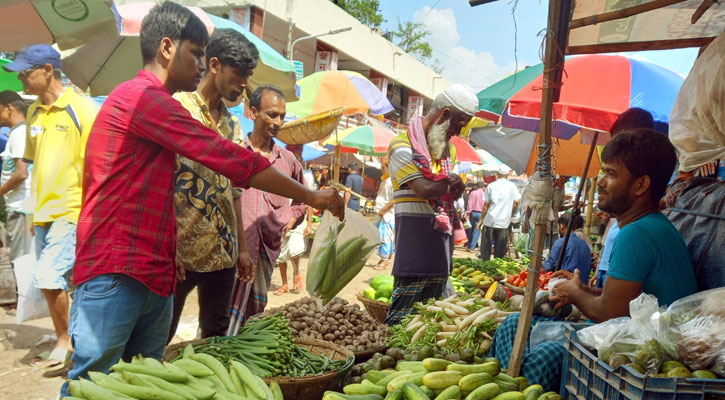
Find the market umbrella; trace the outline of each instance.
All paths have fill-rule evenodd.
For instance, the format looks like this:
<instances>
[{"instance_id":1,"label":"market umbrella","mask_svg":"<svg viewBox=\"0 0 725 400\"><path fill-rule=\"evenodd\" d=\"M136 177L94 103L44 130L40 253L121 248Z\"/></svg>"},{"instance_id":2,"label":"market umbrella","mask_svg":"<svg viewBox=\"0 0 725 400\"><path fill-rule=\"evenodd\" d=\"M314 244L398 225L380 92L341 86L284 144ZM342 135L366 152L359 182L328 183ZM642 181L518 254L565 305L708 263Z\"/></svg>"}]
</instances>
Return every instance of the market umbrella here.
<instances>
[{"instance_id":1,"label":"market umbrella","mask_svg":"<svg viewBox=\"0 0 725 400\"><path fill-rule=\"evenodd\" d=\"M505 164L487 151L483 149L476 149L475 151L481 159L482 163L480 164L474 164L472 168L473 171L483 170L488 171L497 171L500 166Z\"/></svg>"},{"instance_id":2,"label":"market umbrella","mask_svg":"<svg viewBox=\"0 0 725 400\"><path fill-rule=\"evenodd\" d=\"M387 154L389 144L396 135L389 130L379 126L362 125L348 128L342 131L332 135L324 143L323 145L333 147L339 142L342 152L355 152L365 155L372 155L379 156Z\"/></svg>"},{"instance_id":3,"label":"market umbrella","mask_svg":"<svg viewBox=\"0 0 725 400\"><path fill-rule=\"evenodd\" d=\"M495 122L499 122L501 116L506 107L508 101L511 96L516 93L538 76L543 73L543 64L538 64L532 67L528 67L513 74L499 81L484 89L477 94L479 105L477 115Z\"/></svg>"},{"instance_id":4,"label":"market umbrella","mask_svg":"<svg viewBox=\"0 0 725 400\"><path fill-rule=\"evenodd\" d=\"M468 142L461 138L457 136L453 136L450 141L450 145L454 146L456 154L456 162L463 162L482 163L481 158L472 146Z\"/></svg>"},{"instance_id":5,"label":"market umbrella","mask_svg":"<svg viewBox=\"0 0 725 400\"><path fill-rule=\"evenodd\" d=\"M139 35L141 22L155 4L150 2L128 3L117 7L121 20L121 36L96 40L74 49L62 52L62 66L64 72L75 85L84 90L89 88L92 96L105 95L114 89L117 84L133 78L142 67ZM277 70L285 65L279 60L281 56L268 46L260 46L257 39L253 41L260 53L260 60L250 80L250 89L253 90L256 86L265 82L259 79L267 79L281 88L285 94L286 100L297 100L294 73L289 75L287 70ZM211 16L199 7L188 7L205 25L210 35L216 27L215 22L221 24L220 28L230 28L236 23ZM248 38L255 36L239 26L236 30L243 33ZM264 63L271 62L272 67Z\"/></svg>"},{"instance_id":6,"label":"market umbrella","mask_svg":"<svg viewBox=\"0 0 725 400\"><path fill-rule=\"evenodd\" d=\"M633 107L642 108L652 113L657 131L666 133L669 116L684 78L673 71L649 62L617 55L588 55L569 58L565 61L559 100L553 104L555 117L557 121L578 127L607 133L621 112ZM502 124L509 127L538 131L538 127L541 108L541 89L543 85L543 75L539 75L510 97L508 104L508 115L503 115ZM577 132L569 130L558 134L558 138L569 139ZM533 120L535 129L530 128Z\"/></svg>"},{"instance_id":7,"label":"market umbrella","mask_svg":"<svg viewBox=\"0 0 725 400\"><path fill-rule=\"evenodd\" d=\"M22 48L30 45L42 43L47 44L57 43L58 47L63 50L78 46L95 39L118 36L119 32L118 17L112 0L61 1L53 0L3 0L0 4L0 51L18 51Z\"/></svg>"},{"instance_id":8,"label":"market umbrella","mask_svg":"<svg viewBox=\"0 0 725 400\"><path fill-rule=\"evenodd\" d=\"M344 115L370 112L375 115L385 114L393 110L393 107L382 92L366 78L361 74L350 71L320 71L312 74L297 82L300 88L300 101L287 103L287 112L302 117L340 107L345 107Z\"/></svg>"},{"instance_id":9,"label":"market umbrella","mask_svg":"<svg viewBox=\"0 0 725 400\"><path fill-rule=\"evenodd\" d=\"M17 72L10 72L3 70L2 66L12 61L0 58L0 91L9 90L18 92L23 90L22 83L18 80L17 76Z\"/></svg>"}]
</instances>

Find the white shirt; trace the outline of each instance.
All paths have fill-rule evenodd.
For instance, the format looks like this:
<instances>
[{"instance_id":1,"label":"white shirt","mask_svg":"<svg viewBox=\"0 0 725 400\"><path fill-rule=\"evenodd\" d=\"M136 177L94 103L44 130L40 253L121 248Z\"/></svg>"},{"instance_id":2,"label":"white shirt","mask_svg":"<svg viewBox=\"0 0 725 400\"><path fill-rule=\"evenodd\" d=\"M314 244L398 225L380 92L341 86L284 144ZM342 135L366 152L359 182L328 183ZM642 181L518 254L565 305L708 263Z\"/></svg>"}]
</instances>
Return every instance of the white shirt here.
<instances>
[{"instance_id":1,"label":"white shirt","mask_svg":"<svg viewBox=\"0 0 725 400\"><path fill-rule=\"evenodd\" d=\"M378 212L393 199L393 191L392 180L389 178L383 181L382 181L379 187L377 195L375 199L375 211ZM394 214L393 207L391 207L384 216L384 220L388 222L394 219Z\"/></svg>"},{"instance_id":2,"label":"white shirt","mask_svg":"<svg viewBox=\"0 0 725 400\"><path fill-rule=\"evenodd\" d=\"M502 229L508 228L510 224L513 210L513 202L522 198L515 184L504 178L501 178L496 181L488 185L484 193L484 197L485 203L490 205L484 219L484 226Z\"/></svg>"},{"instance_id":3,"label":"white shirt","mask_svg":"<svg viewBox=\"0 0 725 400\"><path fill-rule=\"evenodd\" d=\"M15 163L15 159L22 159L24 155L26 136L26 124L23 122L12 127L9 133L9 138L4 151L0 155L2 159L2 169L0 173L0 184L5 184L16 170ZM23 212L22 202L26 199L30 199L30 186L31 180L29 173L28 177L17 187L4 195L7 211Z\"/></svg>"}]
</instances>

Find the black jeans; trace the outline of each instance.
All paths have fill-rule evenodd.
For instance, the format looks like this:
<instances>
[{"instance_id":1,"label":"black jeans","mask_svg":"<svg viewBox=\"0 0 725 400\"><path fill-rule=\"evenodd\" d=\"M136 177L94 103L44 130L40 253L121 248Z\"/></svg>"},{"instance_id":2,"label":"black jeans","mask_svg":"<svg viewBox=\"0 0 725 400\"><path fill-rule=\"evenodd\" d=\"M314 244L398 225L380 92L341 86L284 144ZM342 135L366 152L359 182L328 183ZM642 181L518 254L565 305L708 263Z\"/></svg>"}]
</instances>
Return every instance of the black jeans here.
<instances>
[{"instance_id":1,"label":"black jeans","mask_svg":"<svg viewBox=\"0 0 725 400\"><path fill-rule=\"evenodd\" d=\"M490 259L491 253L491 243L493 240L494 246L494 251L493 253L495 258L500 258L505 256L508 245L508 240L507 236L508 228L495 228L484 225L482 230L480 247L481 253L481 258L485 261Z\"/></svg>"},{"instance_id":2,"label":"black jeans","mask_svg":"<svg viewBox=\"0 0 725 400\"><path fill-rule=\"evenodd\" d=\"M229 325L231 296L236 276L236 267L218 271L201 273L187 270L185 280L177 283L173 307L173 315L168 339L169 343L175 335L179 321L187 296L194 288L198 286L199 316L199 323L201 330L201 337L224 336Z\"/></svg>"}]
</instances>

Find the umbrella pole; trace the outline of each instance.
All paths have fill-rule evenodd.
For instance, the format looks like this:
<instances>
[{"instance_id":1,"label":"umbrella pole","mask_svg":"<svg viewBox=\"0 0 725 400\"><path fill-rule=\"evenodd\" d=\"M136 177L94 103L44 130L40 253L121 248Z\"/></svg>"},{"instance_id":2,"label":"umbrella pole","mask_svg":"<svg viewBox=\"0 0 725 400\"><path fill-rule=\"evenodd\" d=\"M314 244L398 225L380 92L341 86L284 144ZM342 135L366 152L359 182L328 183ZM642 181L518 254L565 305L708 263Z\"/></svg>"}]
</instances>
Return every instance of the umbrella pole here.
<instances>
[{"instance_id":1,"label":"umbrella pole","mask_svg":"<svg viewBox=\"0 0 725 400\"><path fill-rule=\"evenodd\" d=\"M572 212L572 217L569 222L562 246L560 251L555 269L555 271L559 270L570 238L574 219L574 217L580 215L579 205L581 196L587 179L586 178L590 165L594 150L595 150L599 132L595 130L594 136L587 158L577 194L576 194ZM591 191L593 197L593 187Z\"/></svg>"},{"instance_id":2,"label":"umbrella pole","mask_svg":"<svg viewBox=\"0 0 725 400\"><path fill-rule=\"evenodd\" d=\"M591 188L590 192L588 194L588 201L589 205L587 209L585 229L585 232L588 236L590 233L590 231L593 214L594 196L594 192L597 185L598 178L596 177L591 179L590 189Z\"/></svg>"},{"instance_id":3,"label":"umbrella pole","mask_svg":"<svg viewBox=\"0 0 725 400\"><path fill-rule=\"evenodd\" d=\"M340 171L341 155L341 150L339 140L337 133L337 129L335 129L335 136L336 142L334 151L333 170L333 179L335 182L339 182Z\"/></svg>"},{"instance_id":4,"label":"umbrella pole","mask_svg":"<svg viewBox=\"0 0 725 400\"><path fill-rule=\"evenodd\" d=\"M539 146L540 174L545 178L549 178L551 174L551 139L553 102L558 101L560 92L561 76L563 71L564 55L568 40L568 27L572 0L549 0L547 31L545 42L544 73L540 121L540 128L541 140ZM544 243L547 231L546 224L536 221L529 268L529 277L527 281L516 333L507 370L508 374L515 377L519 376L522 361L528 339L540 271L543 260L541 254L544 248Z\"/></svg>"}]
</instances>

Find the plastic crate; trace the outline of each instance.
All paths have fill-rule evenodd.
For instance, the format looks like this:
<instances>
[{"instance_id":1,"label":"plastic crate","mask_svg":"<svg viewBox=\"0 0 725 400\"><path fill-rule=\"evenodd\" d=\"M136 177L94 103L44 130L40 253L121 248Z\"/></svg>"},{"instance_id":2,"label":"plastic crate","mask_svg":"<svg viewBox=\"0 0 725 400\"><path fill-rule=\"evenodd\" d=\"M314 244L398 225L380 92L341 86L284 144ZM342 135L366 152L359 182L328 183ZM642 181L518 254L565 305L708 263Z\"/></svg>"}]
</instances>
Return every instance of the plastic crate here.
<instances>
[{"instance_id":1,"label":"plastic crate","mask_svg":"<svg viewBox=\"0 0 725 400\"><path fill-rule=\"evenodd\" d=\"M574 329L567 328L567 342L565 346L569 352L564 359L560 392L564 399L571 400L577 399L616 400L725 400L725 379L663 378L656 378L642 374L626 366L621 368L616 371L595 356L579 342Z\"/></svg>"}]
</instances>

